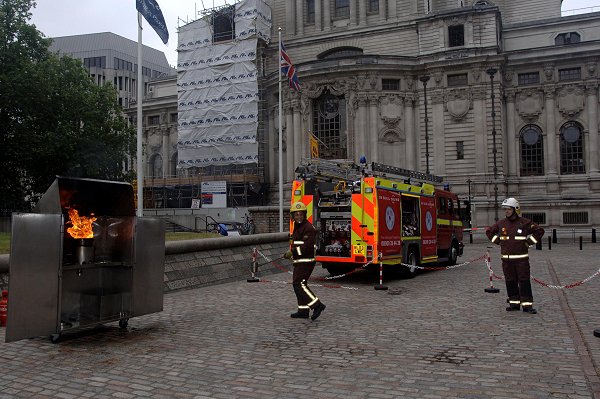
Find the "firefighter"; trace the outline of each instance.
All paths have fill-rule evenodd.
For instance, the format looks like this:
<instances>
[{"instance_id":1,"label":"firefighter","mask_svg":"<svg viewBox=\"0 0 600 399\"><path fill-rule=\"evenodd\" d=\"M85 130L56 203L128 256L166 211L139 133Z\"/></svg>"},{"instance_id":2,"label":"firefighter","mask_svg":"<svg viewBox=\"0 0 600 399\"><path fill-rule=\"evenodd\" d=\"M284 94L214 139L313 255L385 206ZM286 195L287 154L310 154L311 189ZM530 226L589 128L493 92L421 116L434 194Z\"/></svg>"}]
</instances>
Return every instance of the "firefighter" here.
<instances>
[{"instance_id":1,"label":"firefighter","mask_svg":"<svg viewBox=\"0 0 600 399\"><path fill-rule=\"evenodd\" d=\"M311 223L306 218L307 209L305 204L301 202L295 202L290 209L290 213L294 223L293 231L290 241L290 249L283 257L293 260L293 288L297 298L298 306L297 312L291 314L291 318L309 318L310 308L314 310L310 318L313 320L317 319L326 307L308 287L307 282L315 267L315 247L317 231Z\"/></svg>"},{"instance_id":2,"label":"firefighter","mask_svg":"<svg viewBox=\"0 0 600 399\"><path fill-rule=\"evenodd\" d=\"M522 308L523 312L534 314L538 313L533 307L533 296L530 279L530 267L528 251L528 247L537 244L544 234L544 229L531 221L520 216L521 212L518 201L514 198L507 198L502 203L506 218L486 229L486 234L492 243L500 245L503 271L505 278L509 306L505 310L510 311L516 311Z\"/></svg>"}]
</instances>

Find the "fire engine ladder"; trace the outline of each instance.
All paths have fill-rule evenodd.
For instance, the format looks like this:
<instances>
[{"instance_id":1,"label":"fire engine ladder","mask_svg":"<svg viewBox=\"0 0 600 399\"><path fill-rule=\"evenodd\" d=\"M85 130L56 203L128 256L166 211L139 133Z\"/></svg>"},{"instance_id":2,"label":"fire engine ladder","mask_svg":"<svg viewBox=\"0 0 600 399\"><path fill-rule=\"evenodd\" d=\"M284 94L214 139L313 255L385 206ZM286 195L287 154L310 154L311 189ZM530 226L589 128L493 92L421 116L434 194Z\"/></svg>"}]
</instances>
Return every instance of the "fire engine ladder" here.
<instances>
[{"instance_id":1,"label":"fire engine ladder","mask_svg":"<svg viewBox=\"0 0 600 399\"><path fill-rule=\"evenodd\" d=\"M360 180L363 175L362 168L351 161L347 160L335 160L315 158L303 159L299 167L296 168L296 172L302 177L313 177L318 180L324 180L332 182L342 181L347 183Z\"/></svg>"},{"instance_id":2,"label":"fire engine ladder","mask_svg":"<svg viewBox=\"0 0 600 399\"><path fill-rule=\"evenodd\" d=\"M424 173L410 170L388 165L372 162L369 169L367 173L371 173L375 176L387 177L391 175L405 178L407 177L413 179L434 183L440 183L443 181L442 177L431 174Z\"/></svg>"}]
</instances>

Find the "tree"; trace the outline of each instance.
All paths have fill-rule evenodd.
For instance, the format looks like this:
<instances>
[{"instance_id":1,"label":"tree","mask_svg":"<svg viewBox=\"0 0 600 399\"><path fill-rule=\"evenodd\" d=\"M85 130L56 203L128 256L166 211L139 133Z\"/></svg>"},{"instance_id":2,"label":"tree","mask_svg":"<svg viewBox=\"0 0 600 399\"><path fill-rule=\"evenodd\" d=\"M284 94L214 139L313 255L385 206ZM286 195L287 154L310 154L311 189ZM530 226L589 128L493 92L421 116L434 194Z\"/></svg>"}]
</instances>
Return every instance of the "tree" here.
<instances>
[{"instance_id":1,"label":"tree","mask_svg":"<svg viewBox=\"0 0 600 399\"><path fill-rule=\"evenodd\" d=\"M119 180L125 178L122 165L135 148L135 135L133 129L129 127L117 99L117 94L112 85L98 86L90 79L88 73L79 60L50 53L48 49L50 42L33 25L27 24L31 16L29 10L36 5L33 0L0 0L0 158L2 162L0 169L0 214L16 210L27 210L48 187L57 175Z\"/></svg>"}]
</instances>

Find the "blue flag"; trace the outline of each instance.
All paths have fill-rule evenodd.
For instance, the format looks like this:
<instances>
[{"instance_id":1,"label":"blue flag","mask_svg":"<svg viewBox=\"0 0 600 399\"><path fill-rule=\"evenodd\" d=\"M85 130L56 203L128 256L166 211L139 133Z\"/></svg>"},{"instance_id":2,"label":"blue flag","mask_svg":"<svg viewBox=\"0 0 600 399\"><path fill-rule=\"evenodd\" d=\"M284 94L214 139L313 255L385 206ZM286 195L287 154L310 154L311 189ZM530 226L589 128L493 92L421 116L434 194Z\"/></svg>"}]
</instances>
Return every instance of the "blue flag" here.
<instances>
[{"instance_id":1,"label":"blue flag","mask_svg":"<svg viewBox=\"0 0 600 399\"><path fill-rule=\"evenodd\" d=\"M155 0L136 0L136 7L137 11L143 15L143 16L156 32L162 40L164 44L167 44L169 36L168 30L162 13L160 8L158 4Z\"/></svg>"}]
</instances>

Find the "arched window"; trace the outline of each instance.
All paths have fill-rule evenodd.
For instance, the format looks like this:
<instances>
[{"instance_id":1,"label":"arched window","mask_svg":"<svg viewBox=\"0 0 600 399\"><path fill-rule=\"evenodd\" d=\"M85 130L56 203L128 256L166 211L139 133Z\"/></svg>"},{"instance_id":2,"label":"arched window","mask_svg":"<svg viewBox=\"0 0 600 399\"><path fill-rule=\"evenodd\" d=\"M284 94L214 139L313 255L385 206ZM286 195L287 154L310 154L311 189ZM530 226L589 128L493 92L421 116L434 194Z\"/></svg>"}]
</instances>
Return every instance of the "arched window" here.
<instances>
[{"instance_id":1,"label":"arched window","mask_svg":"<svg viewBox=\"0 0 600 399\"><path fill-rule=\"evenodd\" d=\"M526 125L520 132L521 156L521 161L520 176L527 176L544 175L544 170L543 138L541 129L535 125Z\"/></svg>"},{"instance_id":2,"label":"arched window","mask_svg":"<svg viewBox=\"0 0 600 399\"><path fill-rule=\"evenodd\" d=\"M156 178L162 178L163 176L162 163L162 158L160 154L155 154L150 158L149 163L149 177Z\"/></svg>"},{"instance_id":3,"label":"arched window","mask_svg":"<svg viewBox=\"0 0 600 399\"><path fill-rule=\"evenodd\" d=\"M319 149L321 158L330 159L344 159L347 155L346 111L346 103L344 98L336 96L327 91L318 98L313 101L313 132L320 142Z\"/></svg>"},{"instance_id":4,"label":"arched window","mask_svg":"<svg viewBox=\"0 0 600 399\"><path fill-rule=\"evenodd\" d=\"M577 122L567 122L560 128L560 174L576 174L585 173L584 147L583 136L583 129Z\"/></svg>"},{"instance_id":5,"label":"arched window","mask_svg":"<svg viewBox=\"0 0 600 399\"><path fill-rule=\"evenodd\" d=\"M170 176L173 177L177 177L178 173L177 173L178 153L179 152L175 152L172 156L170 160L170 166L169 164L170 170Z\"/></svg>"},{"instance_id":6,"label":"arched window","mask_svg":"<svg viewBox=\"0 0 600 399\"><path fill-rule=\"evenodd\" d=\"M359 48L345 46L347 47L339 47L325 51L318 55L317 54L317 59L321 60L326 59L330 59L347 57L363 55L363 50Z\"/></svg>"}]
</instances>

